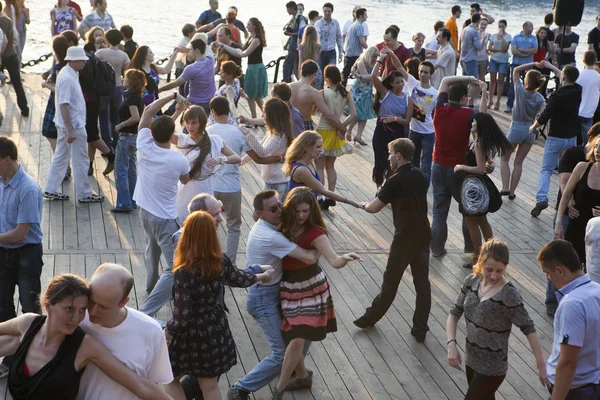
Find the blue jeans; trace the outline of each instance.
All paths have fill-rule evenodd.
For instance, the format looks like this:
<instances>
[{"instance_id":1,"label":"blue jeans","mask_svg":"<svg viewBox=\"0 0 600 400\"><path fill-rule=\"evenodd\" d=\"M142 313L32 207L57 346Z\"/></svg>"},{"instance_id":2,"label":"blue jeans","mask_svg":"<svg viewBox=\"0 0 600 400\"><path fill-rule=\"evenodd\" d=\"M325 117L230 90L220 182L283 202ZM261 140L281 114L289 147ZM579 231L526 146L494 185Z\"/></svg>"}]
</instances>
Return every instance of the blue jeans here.
<instances>
[{"instance_id":1,"label":"blue jeans","mask_svg":"<svg viewBox=\"0 0 600 400\"><path fill-rule=\"evenodd\" d=\"M320 68L323 73L326 66L331 65L336 65L336 51L334 48L333 50L327 51L322 51L318 61L318 64Z\"/></svg>"},{"instance_id":2,"label":"blue jeans","mask_svg":"<svg viewBox=\"0 0 600 400\"><path fill-rule=\"evenodd\" d=\"M512 73L515 68L519 66L518 64L511 64L511 67L508 76L509 84L508 88L507 103L507 107L511 109L513 108L514 101L515 95L513 78L512 77ZM523 79L525 75L526 71L524 71L520 74L520 78Z\"/></svg>"},{"instance_id":3,"label":"blue jeans","mask_svg":"<svg viewBox=\"0 0 600 400\"><path fill-rule=\"evenodd\" d=\"M565 139L548 136L545 143L543 158L538 189L536 196L536 202L548 202L548 194L550 183L550 179L560 157L565 149L575 146L577 139L576 137Z\"/></svg>"},{"instance_id":4,"label":"blue jeans","mask_svg":"<svg viewBox=\"0 0 600 400\"><path fill-rule=\"evenodd\" d=\"M477 62L476 60L471 60L473 61L466 61L468 62L461 61L462 72L463 76L469 76L478 77Z\"/></svg>"},{"instance_id":5,"label":"blue jeans","mask_svg":"<svg viewBox=\"0 0 600 400\"><path fill-rule=\"evenodd\" d=\"M591 384L589 385L585 385L581 387L570 389L564 400L583 400L581 399L590 400L600 400L600 384ZM553 389L555 385L551 385L548 391L552 394Z\"/></svg>"},{"instance_id":6,"label":"blue jeans","mask_svg":"<svg viewBox=\"0 0 600 400\"><path fill-rule=\"evenodd\" d=\"M448 168L433 162L432 168L431 181L433 188L433 205L432 234L431 251L435 254L439 254L444 250L448 235L447 220L452 198L459 202L460 200L460 189L454 182L454 175L453 168ZM465 249L474 249L464 218L463 219L462 227Z\"/></svg>"},{"instance_id":7,"label":"blue jeans","mask_svg":"<svg viewBox=\"0 0 600 400\"><path fill-rule=\"evenodd\" d=\"M579 117L580 128L580 132L582 145L586 145L588 141L587 137L587 133L592 126L593 124L593 117L587 118L583 117Z\"/></svg>"},{"instance_id":8,"label":"blue jeans","mask_svg":"<svg viewBox=\"0 0 600 400\"><path fill-rule=\"evenodd\" d=\"M23 313L31 312L41 314L42 311L40 306L39 297L41 290L41 284L40 279L43 266L43 250L41 242L40 244L27 244L15 249L0 247L0 322L4 322L16 317L16 311L14 303L14 298L15 286L19 287L19 299ZM12 360L12 356L4 357L3 364L9 366Z\"/></svg>"},{"instance_id":9,"label":"blue jeans","mask_svg":"<svg viewBox=\"0 0 600 400\"><path fill-rule=\"evenodd\" d=\"M279 284L268 286L264 286L254 285L249 288L246 303L248 313L254 318L262 330L268 342L271 349L272 353L264 359L245 376L236 382L234 387L249 392L253 392L258 390L267 385L280 374L283 362L286 347L281 332L280 300L279 293Z\"/></svg>"},{"instance_id":10,"label":"blue jeans","mask_svg":"<svg viewBox=\"0 0 600 400\"><path fill-rule=\"evenodd\" d=\"M115 127L118 123L118 110L123 101L123 89L121 86L117 86L114 92L109 96L103 96L100 98L99 121L101 136L104 142L113 149L116 148L119 137L118 133L115 131Z\"/></svg>"},{"instance_id":11,"label":"blue jeans","mask_svg":"<svg viewBox=\"0 0 600 400\"><path fill-rule=\"evenodd\" d=\"M412 162L413 165L421 169L427 180L429 186L431 179L432 155L435 142L435 137L433 133L429 134L423 134L410 130L409 137L415 146L415 151Z\"/></svg>"},{"instance_id":12,"label":"blue jeans","mask_svg":"<svg viewBox=\"0 0 600 400\"><path fill-rule=\"evenodd\" d=\"M116 209L123 210L131 210L136 208L135 202L132 198L135 189L137 178L137 148L136 143L137 139L137 135L129 135L127 136L120 136L116 147L115 168L115 179L117 191L117 196Z\"/></svg>"}]
</instances>

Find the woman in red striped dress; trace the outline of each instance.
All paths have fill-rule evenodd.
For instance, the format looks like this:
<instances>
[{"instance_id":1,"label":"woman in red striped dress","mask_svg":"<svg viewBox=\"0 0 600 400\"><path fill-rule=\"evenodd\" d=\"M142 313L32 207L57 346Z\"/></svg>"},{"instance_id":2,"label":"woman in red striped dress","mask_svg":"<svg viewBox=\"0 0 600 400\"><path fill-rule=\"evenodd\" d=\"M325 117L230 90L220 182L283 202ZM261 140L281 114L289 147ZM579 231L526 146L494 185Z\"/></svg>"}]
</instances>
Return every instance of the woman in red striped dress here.
<instances>
[{"instance_id":1,"label":"woman in red striped dress","mask_svg":"<svg viewBox=\"0 0 600 400\"><path fill-rule=\"evenodd\" d=\"M280 283L280 294L282 313L282 335L288 346L286 350L280 379L272 398L281 399L285 390L307 387L313 382L310 376L298 376L293 380L288 382L292 372L299 363L303 363L303 350L305 341L322 341L328 333L337 331L337 327L334 309L327 278L317 263L308 265L286 256L283 260L283 277ZM341 268L353 260L363 261L355 252L337 256L330 243L318 203L310 188L298 186L288 193L283 209L281 230L286 237L304 249L317 249L332 267Z\"/></svg>"}]
</instances>

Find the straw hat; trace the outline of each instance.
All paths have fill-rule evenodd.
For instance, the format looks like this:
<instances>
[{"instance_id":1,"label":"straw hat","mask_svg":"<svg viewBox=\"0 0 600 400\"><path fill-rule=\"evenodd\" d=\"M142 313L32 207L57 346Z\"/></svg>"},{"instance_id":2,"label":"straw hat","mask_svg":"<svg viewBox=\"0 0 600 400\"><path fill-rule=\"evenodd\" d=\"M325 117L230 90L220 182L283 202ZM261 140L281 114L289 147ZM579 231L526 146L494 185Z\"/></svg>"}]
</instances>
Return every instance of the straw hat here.
<instances>
[{"instance_id":1,"label":"straw hat","mask_svg":"<svg viewBox=\"0 0 600 400\"><path fill-rule=\"evenodd\" d=\"M86 61L89 59L88 58L85 53L83 48L75 46L74 46L67 48L67 56L65 57L65 61Z\"/></svg>"}]
</instances>

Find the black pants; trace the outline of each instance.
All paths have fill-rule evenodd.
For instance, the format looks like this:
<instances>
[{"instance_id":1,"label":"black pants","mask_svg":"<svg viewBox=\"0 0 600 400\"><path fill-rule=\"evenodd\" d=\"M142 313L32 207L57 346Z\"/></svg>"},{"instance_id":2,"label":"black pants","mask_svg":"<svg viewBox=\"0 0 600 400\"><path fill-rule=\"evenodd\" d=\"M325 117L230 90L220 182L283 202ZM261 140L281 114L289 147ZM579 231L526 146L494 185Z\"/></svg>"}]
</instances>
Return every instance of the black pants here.
<instances>
[{"instance_id":1,"label":"black pants","mask_svg":"<svg viewBox=\"0 0 600 400\"><path fill-rule=\"evenodd\" d=\"M7 70L13 85L17 98L17 103L21 112L29 112L29 110L26 95L21 81L20 68L20 63L16 54L15 55L6 57L2 57L2 61L3 67Z\"/></svg>"},{"instance_id":2,"label":"black pants","mask_svg":"<svg viewBox=\"0 0 600 400\"><path fill-rule=\"evenodd\" d=\"M465 400L495 400L495 393L505 379L505 375L497 376L488 376L480 374L476 372L468 366L466 368L467 380L469 384L468 390L465 396Z\"/></svg>"},{"instance_id":3,"label":"black pants","mask_svg":"<svg viewBox=\"0 0 600 400\"><path fill-rule=\"evenodd\" d=\"M416 295L416 305L413 320L413 334L425 334L429 329L427 323L431 306L431 289L428 275L429 267L429 243L408 243L395 237L392 242L380 293L373 301L372 305L366 310L365 317L375 323L383 317L395 299L399 285L405 270L410 263Z\"/></svg>"},{"instance_id":4,"label":"black pants","mask_svg":"<svg viewBox=\"0 0 600 400\"><path fill-rule=\"evenodd\" d=\"M43 266L42 253L43 255L42 243L38 244L27 244L15 249L0 247L0 322L4 322L16 317L16 311L14 303L14 297L15 287L19 286L19 299L23 313L31 312L41 314L41 309L39 298L41 291L41 284L40 279ZM3 365L10 365L12 360L12 356L3 358Z\"/></svg>"},{"instance_id":5,"label":"black pants","mask_svg":"<svg viewBox=\"0 0 600 400\"><path fill-rule=\"evenodd\" d=\"M349 77L353 66L358 59L360 57L345 57L345 62L342 74L342 86L346 86Z\"/></svg>"},{"instance_id":6,"label":"black pants","mask_svg":"<svg viewBox=\"0 0 600 400\"><path fill-rule=\"evenodd\" d=\"M397 123L384 124L380 118L378 118L372 141L374 155L373 180L377 186L381 186L389 173L390 168L388 144L392 141L399 138L407 137L406 131L404 126Z\"/></svg>"}]
</instances>

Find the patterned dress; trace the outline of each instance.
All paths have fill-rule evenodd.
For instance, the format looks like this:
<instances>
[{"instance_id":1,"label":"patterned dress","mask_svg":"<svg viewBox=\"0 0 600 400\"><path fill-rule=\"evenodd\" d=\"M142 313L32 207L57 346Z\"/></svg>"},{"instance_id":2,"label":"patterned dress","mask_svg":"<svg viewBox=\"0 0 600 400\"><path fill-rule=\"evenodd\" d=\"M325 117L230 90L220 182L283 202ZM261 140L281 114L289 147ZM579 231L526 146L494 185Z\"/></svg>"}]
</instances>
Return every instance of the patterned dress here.
<instances>
[{"instance_id":1,"label":"patterned dress","mask_svg":"<svg viewBox=\"0 0 600 400\"><path fill-rule=\"evenodd\" d=\"M53 28L53 34L58 35L65 31L70 30L74 30L75 9L70 7L66 11L62 11L58 8L53 9L55 17L55 24Z\"/></svg>"},{"instance_id":2,"label":"patterned dress","mask_svg":"<svg viewBox=\"0 0 600 400\"><path fill-rule=\"evenodd\" d=\"M225 311L218 301L221 289L224 284L237 287L248 287L257 282L256 276L237 269L227 256L223 255L222 266L222 273L217 279L209 280L202 279L199 270L190 271L183 269L179 269L174 273L173 294L174 303L173 316L166 326L166 330L172 337L169 346L169 355L174 376L182 376L188 374L203 378L215 377L226 373L237 363L235 343L231 333Z\"/></svg>"},{"instance_id":3,"label":"patterned dress","mask_svg":"<svg viewBox=\"0 0 600 400\"><path fill-rule=\"evenodd\" d=\"M282 336L287 343L295 338L301 338L312 341L322 341L328 333L337 331L337 326L335 312L327 278L317 263L308 265L288 256L282 260L283 275L280 285L280 296L282 312ZM297 245L307 250L312 248L311 243L320 236L326 234L323 229L314 226L293 240Z\"/></svg>"},{"instance_id":4,"label":"patterned dress","mask_svg":"<svg viewBox=\"0 0 600 400\"><path fill-rule=\"evenodd\" d=\"M351 89L351 93L354 101L357 114L356 121L365 121L371 119L377 118L377 116L373 110L373 85L371 81L364 81L361 79L356 79ZM368 74L370 75L373 67L367 69Z\"/></svg>"}]
</instances>

